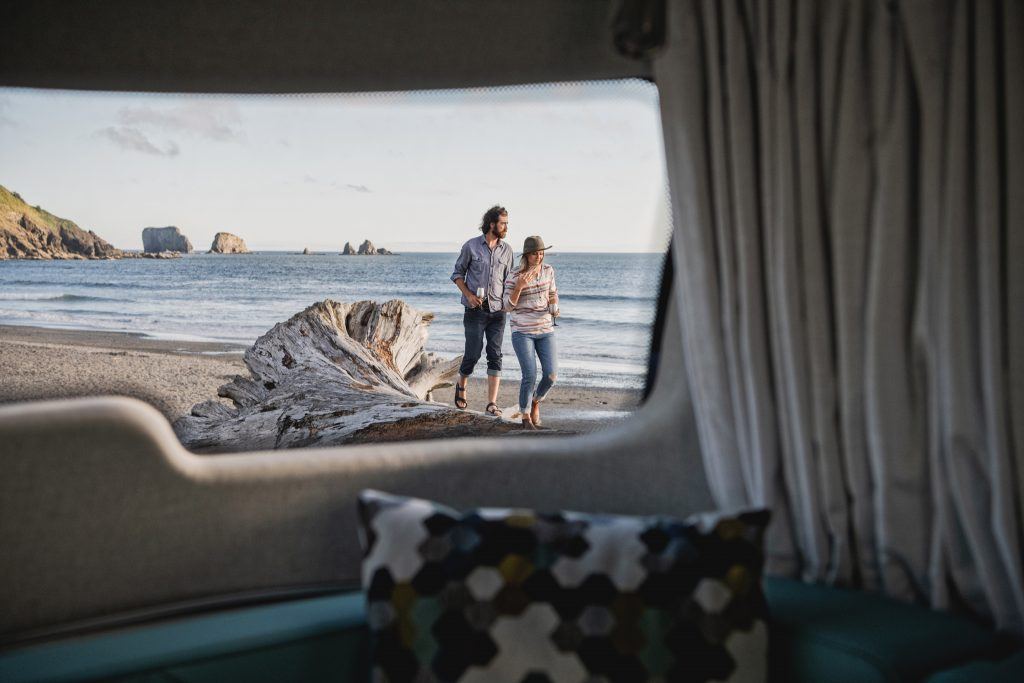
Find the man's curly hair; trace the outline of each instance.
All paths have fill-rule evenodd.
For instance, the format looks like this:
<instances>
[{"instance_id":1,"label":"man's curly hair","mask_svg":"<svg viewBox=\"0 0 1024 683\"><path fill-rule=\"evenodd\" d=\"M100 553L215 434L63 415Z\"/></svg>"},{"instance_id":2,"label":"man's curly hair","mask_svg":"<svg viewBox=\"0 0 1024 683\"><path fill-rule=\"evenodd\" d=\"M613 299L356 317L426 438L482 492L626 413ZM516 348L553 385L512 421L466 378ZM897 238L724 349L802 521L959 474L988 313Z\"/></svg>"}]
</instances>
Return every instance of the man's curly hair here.
<instances>
[{"instance_id":1,"label":"man's curly hair","mask_svg":"<svg viewBox=\"0 0 1024 683\"><path fill-rule=\"evenodd\" d=\"M499 205L495 205L486 211L483 217L480 229L483 234L487 234L489 231L492 223L497 223L500 216L508 214L507 210L503 207Z\"/></svg>"}]
</instances>

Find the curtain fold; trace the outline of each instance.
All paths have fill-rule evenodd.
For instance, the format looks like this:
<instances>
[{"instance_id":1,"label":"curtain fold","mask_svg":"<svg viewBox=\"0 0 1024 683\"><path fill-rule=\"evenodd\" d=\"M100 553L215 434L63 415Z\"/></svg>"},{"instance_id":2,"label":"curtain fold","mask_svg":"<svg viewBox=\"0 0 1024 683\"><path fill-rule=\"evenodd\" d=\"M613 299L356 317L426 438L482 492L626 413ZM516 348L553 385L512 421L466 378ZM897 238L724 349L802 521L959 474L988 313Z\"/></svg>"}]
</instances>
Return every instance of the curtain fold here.
<instances>
[{"instance_id":1,"label":"curtain fold","mask_svg":"<svg viewBox=\"0 0 1024 683\"><path fill-rule=\"evenodd\" d=\"M674 242L688 373L709 484L719 506L767 505L775 512L768 540L768 571L927 601L938 608L967 608L991 618L998 626L1024 635L1024 456L1024 132L1024 8L1013 0L677 0L668 4L668 44L653 64L659 86L676 232Z\"/></svg>"}]
</instances>

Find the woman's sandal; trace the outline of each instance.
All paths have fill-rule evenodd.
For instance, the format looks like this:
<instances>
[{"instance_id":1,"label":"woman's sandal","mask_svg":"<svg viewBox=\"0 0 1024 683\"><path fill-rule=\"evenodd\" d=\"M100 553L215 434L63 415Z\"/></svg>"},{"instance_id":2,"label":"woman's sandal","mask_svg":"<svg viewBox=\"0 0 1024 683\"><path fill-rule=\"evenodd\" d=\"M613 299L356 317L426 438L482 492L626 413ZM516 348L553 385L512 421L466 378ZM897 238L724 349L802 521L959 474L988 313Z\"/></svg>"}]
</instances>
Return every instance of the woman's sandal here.
<instances>
[{"instance_id":1,"label":"woman's sandal","mask_svg":"<svg viewBox=\"0 0 1024 683\"><path fill-rule=\"evenodd\" d=\"M485 408L485 412L493 416L498 417L502 414L501 413L496 403L490 401Z\"/></svg>"},{"instance_id":2,"label":"woman's sandal","mask_svg":"<svg viewBox=\"0 0 1024 683\"><path fill-rule=\"evenodd\" d=\"M466 388L457 384L455 386L455 394L454 403L456 407L461 410L465 410L468 406L468 403L465 397L466 392Z\"/></svg>"}]
</instances>

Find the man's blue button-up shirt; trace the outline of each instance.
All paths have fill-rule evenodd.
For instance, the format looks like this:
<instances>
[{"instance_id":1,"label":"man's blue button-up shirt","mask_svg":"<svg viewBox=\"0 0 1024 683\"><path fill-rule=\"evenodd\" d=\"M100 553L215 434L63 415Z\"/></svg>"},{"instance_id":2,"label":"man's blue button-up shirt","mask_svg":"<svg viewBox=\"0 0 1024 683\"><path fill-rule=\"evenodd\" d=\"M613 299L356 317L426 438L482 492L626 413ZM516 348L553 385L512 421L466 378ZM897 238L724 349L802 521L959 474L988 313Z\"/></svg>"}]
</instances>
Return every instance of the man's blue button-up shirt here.
<instances>
[{"instance_id":1,"label":"man's blue button-up shirt","mask_svg":"<svg viewBox=\"0 0 1024 683\"><path fill-rule=\"evenodd\" d=\"M462 248L451 276L453 282L458 278L462 278L471 292L476 293L481 286L485 291L484 297L491 311L501 311L505 282L512 270L513 251L506 241L500 239L493 250L488 247L485 235L466 241ZM463 294L460 302L465 306L469 307L469 302Z\"/></svg>"}]
</instances>

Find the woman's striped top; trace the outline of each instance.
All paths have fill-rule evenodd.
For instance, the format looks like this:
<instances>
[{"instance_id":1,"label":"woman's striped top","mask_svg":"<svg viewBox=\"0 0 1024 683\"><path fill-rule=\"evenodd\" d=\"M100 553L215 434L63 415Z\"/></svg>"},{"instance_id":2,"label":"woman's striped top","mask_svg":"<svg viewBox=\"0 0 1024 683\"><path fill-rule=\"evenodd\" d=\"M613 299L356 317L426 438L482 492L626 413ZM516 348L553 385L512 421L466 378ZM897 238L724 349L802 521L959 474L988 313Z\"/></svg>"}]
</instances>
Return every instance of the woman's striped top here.
<instances>
[{"instance_id":1,"label":"woman's striped top","mask_svg":"<svg viewBox=\"0 0 1024 683\"><path fill-rule=\"evenodd\" d=\"M517 305L513 306L509 300L521 267L514 269L506 280L504 290L504 309L510 313L512 331L533 334L541 334L553 332L553 320L548 308L550 304L558 304L554 267L542 263L540 275L522 290Z\"/></svg>"}]
</instances>

